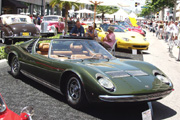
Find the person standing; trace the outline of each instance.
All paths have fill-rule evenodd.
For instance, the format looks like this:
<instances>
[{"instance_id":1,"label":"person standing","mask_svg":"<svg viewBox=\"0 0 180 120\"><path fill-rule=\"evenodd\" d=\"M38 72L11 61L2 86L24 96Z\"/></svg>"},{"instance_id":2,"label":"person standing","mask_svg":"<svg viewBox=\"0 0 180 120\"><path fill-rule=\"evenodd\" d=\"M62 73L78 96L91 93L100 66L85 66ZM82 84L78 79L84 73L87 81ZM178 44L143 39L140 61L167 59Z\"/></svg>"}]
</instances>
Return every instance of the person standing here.
<instances>
[{"instance_id":1,"label":"person standing","mask_svg":"<svg viewBox=\"0 0 180 120\"><path fill-rule=\"evenodd\" d=\"M170 35L170 24L172 23L168 22L167 23L165 30L166 35L165 38L165 42L168 42Z\"/></svg>"}]
</instances>

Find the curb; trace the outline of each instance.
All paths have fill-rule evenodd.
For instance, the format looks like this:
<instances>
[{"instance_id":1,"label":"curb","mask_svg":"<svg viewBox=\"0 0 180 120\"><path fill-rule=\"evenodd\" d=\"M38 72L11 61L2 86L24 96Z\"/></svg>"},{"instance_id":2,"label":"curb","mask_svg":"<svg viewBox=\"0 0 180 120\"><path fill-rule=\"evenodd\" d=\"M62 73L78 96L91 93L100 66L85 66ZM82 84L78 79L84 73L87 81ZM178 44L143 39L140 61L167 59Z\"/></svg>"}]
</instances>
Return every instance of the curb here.
<instances>
[{"instance_id":1,"label":"curb","mask_svg":"<svg viewBox=\"0 0 180 120\"><path fill-rule=\"evenodd\" d=\"M2 59L1 61L0 59L0 63L8 62L7 61L6 59Z\"/></svg>"}]
</instances>

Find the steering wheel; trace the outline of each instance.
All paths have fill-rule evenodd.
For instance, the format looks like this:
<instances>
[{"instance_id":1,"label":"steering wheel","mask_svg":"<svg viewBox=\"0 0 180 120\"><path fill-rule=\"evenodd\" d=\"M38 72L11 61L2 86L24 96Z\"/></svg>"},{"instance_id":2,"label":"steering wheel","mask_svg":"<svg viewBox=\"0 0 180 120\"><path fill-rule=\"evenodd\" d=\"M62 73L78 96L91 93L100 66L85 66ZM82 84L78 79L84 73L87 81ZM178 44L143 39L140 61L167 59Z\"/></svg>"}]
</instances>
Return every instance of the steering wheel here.
<instances>
[{"instance_id":1,"label":"steering wheel","mask_svg":"<svg viewBox=\"0 0 180 120\"><path fill-rule=\"evenodd\" d=\"M99 53L95 54L90 58L100 58L104 59L104 55L103 55Z\"/></svg>"}]
</instances>

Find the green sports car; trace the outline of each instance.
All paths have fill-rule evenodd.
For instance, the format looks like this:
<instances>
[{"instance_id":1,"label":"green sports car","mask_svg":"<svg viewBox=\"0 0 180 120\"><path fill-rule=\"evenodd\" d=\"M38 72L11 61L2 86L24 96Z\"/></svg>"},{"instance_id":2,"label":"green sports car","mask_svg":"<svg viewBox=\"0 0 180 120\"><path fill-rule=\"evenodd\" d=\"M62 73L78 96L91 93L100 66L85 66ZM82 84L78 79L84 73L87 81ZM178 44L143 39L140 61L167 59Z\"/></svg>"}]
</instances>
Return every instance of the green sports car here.
<instances>
[{"instance_id":1,"label":"green sports car","mask_svg":"<svg viewBox=\"0 0 180 120\"><path fill-rule=\"evenodd\" d=\"M168 95L172 92L173 88L172 82L169 79L163 72L154 66L148 63L140 61L124 60L113 57L110 53L103 48L100 44L95 41L91 40L77 39L42 39L33 39L19 45L12 45L6 46L5 50L8 55L7 59L9 64L11 68L11 72L14 77L18 77L22 74L52 89L66 96L69 105L75 108L79 108L85 105L85 103L92 102L137 102L152 101L160 99Z\"/></svg>"}]
</instances>

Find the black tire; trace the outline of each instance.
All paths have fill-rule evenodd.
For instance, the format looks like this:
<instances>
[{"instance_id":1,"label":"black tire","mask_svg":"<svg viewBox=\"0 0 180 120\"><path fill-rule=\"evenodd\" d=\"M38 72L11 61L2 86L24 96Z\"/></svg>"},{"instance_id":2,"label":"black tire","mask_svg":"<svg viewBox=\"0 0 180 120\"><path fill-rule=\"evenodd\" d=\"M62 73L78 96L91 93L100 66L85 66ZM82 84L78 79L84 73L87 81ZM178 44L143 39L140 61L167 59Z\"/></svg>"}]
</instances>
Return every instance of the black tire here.
<instances>
[{"instance_id":1,"label":"black tire","mask_svg":"<svg viewBox=\"0 0 180 120\"><path fill-rule=\"evenodd\" d=\"M20 64L17 56L14 55L11 60L10 67L11 65L11 73L13 77L18 78L21 76L20 68Z\"/></svg>"},{"instance_id":2,"label":"black tire","mask_svg":"<svg viewBox=\"0 0 180 120\"><path fill-rule=\"evenodd\" d=\"M79 78L75 75L71 75L68 80L66 86L66 99L69 105L74 108L77 109L79 109L85 107L87 105L87 101L84 91L83 87Z\"/></svg>"}]
</instances>

